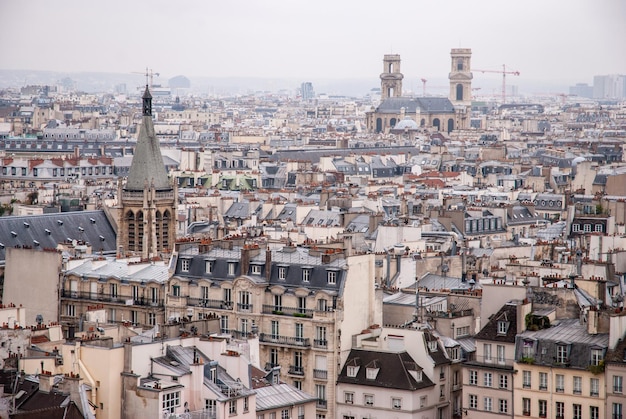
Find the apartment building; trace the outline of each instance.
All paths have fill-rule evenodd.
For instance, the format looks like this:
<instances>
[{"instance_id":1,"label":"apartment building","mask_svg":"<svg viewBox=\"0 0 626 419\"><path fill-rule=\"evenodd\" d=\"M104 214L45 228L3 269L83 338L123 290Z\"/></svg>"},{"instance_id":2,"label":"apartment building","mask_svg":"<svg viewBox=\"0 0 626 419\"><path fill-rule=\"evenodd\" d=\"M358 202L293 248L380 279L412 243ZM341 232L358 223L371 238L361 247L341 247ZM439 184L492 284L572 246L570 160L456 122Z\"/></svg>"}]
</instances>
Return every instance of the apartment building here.
<instances>
[{"instance_id":1,"label":"apartment building","mask_svg":"<svg viewBox=\"0 0 626 419\"><path fill-rule=\"evenodd\" d=\"M335 380L337 368L348 355L351 348L351 336L380 321L380 305L374 285L374 254L351 255L348 250L304 248L288 246L278 249L263 249L256 245L235 245L233 241L210 243L181 243L174 264L174 273L169 282L167 309L169 318L188 316L192 318L219 316L223 333L239 339L258 337L260 342L259 364L267 370L280 366L280 379L316 397L317 419L335 418Z\"/></svg>"}]
</instances>

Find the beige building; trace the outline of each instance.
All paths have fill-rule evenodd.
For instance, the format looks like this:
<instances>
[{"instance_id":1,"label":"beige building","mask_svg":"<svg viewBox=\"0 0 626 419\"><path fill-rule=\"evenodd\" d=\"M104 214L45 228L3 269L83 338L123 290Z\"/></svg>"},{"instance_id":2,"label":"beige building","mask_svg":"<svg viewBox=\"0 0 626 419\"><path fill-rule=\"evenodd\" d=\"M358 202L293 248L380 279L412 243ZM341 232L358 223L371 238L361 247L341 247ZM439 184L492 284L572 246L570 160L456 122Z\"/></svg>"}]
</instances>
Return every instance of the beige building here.
<instances>
[{"instance_id":1,"label":"beige building","mask_svg":"<svg viewBox=\"0 0 626 419\"><path fill-rule=\"evenodd\" d=\"M170 281L167 305L168 317L189 316L196 319L214 315L220 317L222 333L244 340L257 336L260 342L259 365L267 371L280 365L280 379L316 397L317 419L335 418L335 379L338 373L337 368L348 355L351 348L351 336L381 321L378 297L374 287L374 254L350 255L348 250L285 247L277 250L262 249L255 245L236 246L232 241L207 244L182 244L176 256L175 271Z\"/></svg>"}]
</instances>

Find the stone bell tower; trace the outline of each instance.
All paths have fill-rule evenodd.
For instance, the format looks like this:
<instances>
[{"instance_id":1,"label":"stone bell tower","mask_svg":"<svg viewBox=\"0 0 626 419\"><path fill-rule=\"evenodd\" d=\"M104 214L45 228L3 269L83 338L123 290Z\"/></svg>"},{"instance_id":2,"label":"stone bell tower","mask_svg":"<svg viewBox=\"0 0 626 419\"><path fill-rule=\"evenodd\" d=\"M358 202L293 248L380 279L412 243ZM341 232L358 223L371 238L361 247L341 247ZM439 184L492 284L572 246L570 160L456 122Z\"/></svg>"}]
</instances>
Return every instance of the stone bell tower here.
<instances>
[{"instance_id":1,"label":"stone bell tower","mask_svg":"<svg viewBox=\"0 0 626 419\"><path fill-rule=\"evenodd\" d=\"M402 84L403 74L401 73L400 66L401 61L399 54L386 54L383 61L384 69L380 76L381 82L381 101L391 97L402 97Z\"/></svg>"},{"instance_id":2,"label":"stone bell tower","mask_svg":"<svg viewBox=\"0 0 626 419\"><path fill-rule=\"evenodd\" d=\"M471 48L453 48L451 51L451 72L449 73L450 87L450 94L449 98L453 105L471 106L471 83L473 76L471 72Z\"/></svg>"},{"instance_id":3,"label":"stone bell tower","mask_svg":"<svg viewBox=\"0 0 626 419\"><path fill-rule=\"evenodd\" d=\"M125 185L118 183L118 205L122 207L118 213L118 226L117 243L118 253L140 256L145 259L158 256L162 253L172 252L175 243L176 235L176 189L170 181L165 167L159 145L159 141L155 134L152 118L152 98L147 85L143 96L142 113L142 121L135 150L128 177Z\"/></svg>"}]
</instances>

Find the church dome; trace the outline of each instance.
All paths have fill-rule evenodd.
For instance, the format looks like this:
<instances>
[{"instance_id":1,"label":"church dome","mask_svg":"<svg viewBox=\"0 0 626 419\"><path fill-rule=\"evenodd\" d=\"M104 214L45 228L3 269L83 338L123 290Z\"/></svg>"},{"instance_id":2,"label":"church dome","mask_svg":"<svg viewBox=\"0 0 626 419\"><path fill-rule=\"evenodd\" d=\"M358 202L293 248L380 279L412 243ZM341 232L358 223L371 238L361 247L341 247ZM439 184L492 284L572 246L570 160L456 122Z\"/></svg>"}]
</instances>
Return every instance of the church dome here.
<instances>
[{"instance_id":1,"label":"church dome","mask_svg":"<svg viewBox=\"0 0 626 419\"><path fill-rule=\"evenodd\" d=\"M415 121L409 117L406 117L406 118L397 123L393 129L396 130L418 130L419 126L416 121Z\"/></svg>"}]
</instances>

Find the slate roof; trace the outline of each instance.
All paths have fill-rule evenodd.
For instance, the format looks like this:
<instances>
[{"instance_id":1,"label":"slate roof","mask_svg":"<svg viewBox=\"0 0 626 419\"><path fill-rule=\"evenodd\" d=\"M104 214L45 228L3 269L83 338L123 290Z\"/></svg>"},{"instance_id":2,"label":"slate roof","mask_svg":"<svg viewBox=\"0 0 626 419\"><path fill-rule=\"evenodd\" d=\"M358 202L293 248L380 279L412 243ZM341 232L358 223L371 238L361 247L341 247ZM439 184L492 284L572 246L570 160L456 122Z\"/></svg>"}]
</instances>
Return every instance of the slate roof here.
<instances>
[{"instance_id":1,"label":"slate roof","mask_svg":"<svg viewBox=\"0 0 626 419\"><path fill-rule=\"evenodd\" d=\"M567 367L585 369L590 365L592 349L607 349L609 338L608 333L591 334L587 333L587 324L581 324L578 318L559 320L549 328L536 331L527 330L516 337L516 358L519 362L524 355L524 345L533 355L534 363L538 365L559 366L556 362L557 346L565 344L568 348L568 358Z\"/></svg>"},{"instance_id":2,"label":"slate roof","mask_svg":"<svg viewBox=\"0 0 626 419\"><path fill-rule=\"evenodd\" d=\"M12 247L32 247L33 249L56 248L59 243L67 243L68 239L86 242L92 245L93 253L116 254L116 233L103 211L79 211L71 212L37 215L0 217L0 264L3 264L6 256L5 248Z\"/></svg>"},{"instance_id":3,"label":"slate roof","mask_svg":"<svg viewBox=\"0 0 626 419\"><path fill-rule=\"evenodd\" d=\"M485 326L475 335L475 339L481 339L500 342L514 343L517 332L517 306L513 304L507 303L494 315L489 320ZM501 321L508 323L507 331L503 334L498 332L499 330L498 326Z\"/></svg>"},{"instance_id":4,"label":"slate roof","mask_svg":"<svg viewBox=\"0 0 626 419\"><path fill-rule=\"evenodd\" d=\"M373 351L358 349L352 349L338 377L337 383L352 384L412 391L418 390L434 386L434 384L424 373L420 382L416 381L409 371L421 371L422 369L407 352L391 352ZM375 379L366 379L366 371L368 367L379 368ZM359 366L358 371L355 377L349 377L347 373L348 366Z\"/></svg>"},{"instance_id":5,"label":"slate roof","mask_svg":"<svg viewBox=\"0 0 626 419\"><path fill-rule=\"evenodd\" d=\"M617 363L622 365L626 364L626 340L623 336L623 338L619 340L616 346L611 350L607 351L605 359L605 363Z\"/></svg>"},{"instance_id":6,"label":"slate roof","mask_svg":"<svg viewBox=\"0 0 626 419\"><path fill-rule=\"evenodd\" d=\"M454 113L454 107L448 98L438 97L409 98L405 97L392 97L384 100L376 109L376 113L400 113L401 108L404 108L406 113L409 114L415 113L418 108L420 112L425 114L434 113Z\"/></svg>"},{"instance_id":7,"label":"slate roof","mask_svg":"<svg viewBox=\"0 0 626 419\"><path fill-rule=\"evenodd\" d=\"M85 262L67 272L68 275L84 276L90 278L116 278L122 281L126 281L136 283L166 283L169 277L168 269L168 265L155 265L148 263L143 264L144 266L140 267L133 265L132 270L127 261L122 260L110 259L102 263L99 261L85 260Z\"/></svg>"}]
</instances>

